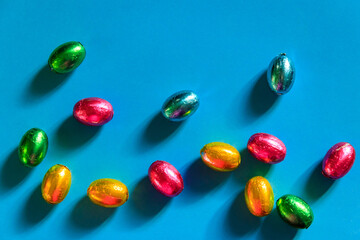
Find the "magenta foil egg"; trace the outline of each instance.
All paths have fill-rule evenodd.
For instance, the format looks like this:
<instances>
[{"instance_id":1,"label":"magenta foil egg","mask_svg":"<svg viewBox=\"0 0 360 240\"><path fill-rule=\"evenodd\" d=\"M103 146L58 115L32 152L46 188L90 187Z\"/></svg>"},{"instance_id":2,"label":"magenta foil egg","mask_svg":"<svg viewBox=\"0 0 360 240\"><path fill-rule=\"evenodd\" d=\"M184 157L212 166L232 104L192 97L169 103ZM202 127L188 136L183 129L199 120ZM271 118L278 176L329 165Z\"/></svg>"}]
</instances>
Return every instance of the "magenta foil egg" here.
<instances>
[{"instance_id":1,"label":"magenta foil egg","mask_svg":"<svg viewBox=\"0 0 360 240\"><path fill-rule=\"evenodd\" d=\"M73 115L75 119L82 123L86 125L93 126L100 126L105 124L110 121L113 117L114 112L111 104L107 101L103 99L95 97L87 98L81 100L76 103L73 109Z\"/></svg>"},{"instance_id":2,"label":"magenta foil egg","mask_svg":"<svg viewBox=\"0 0 360 240\"><path fill-rule=\"evenodd\" d=\"M270 164L275 164L283 161L286 155L286 148L284 144L281 140L274 136L266 133L256 133L250 137L248 142L247 147L252 156L257 159L263 162Z\"/></svg>"},{"instance_id":3,"label":"magenta foil egg","mask_svg":"<svg viewBox=\"0 0 360 240\"><path fill-rule=\"evenodd\" d=\"M153 185L155 189L164 195L170 197L174 197L180 194L184 187L183 179L181 175L175 167L169 163L164 161L155 161L149 168L148 173L151 184Z\"/></svg>"},{"instance_id":4,"label":"magenta foil egg","mask_svg":"<svg viewBox=\"0 0 360 240\"><path fill-rule=\"evenodd\" d=\"M338 179L346 175L350 170L355 160L355 150L351 144L344 142L340 142L331 147L325 156L323 160L322 167L322 171L323 175L331 179Z\"/></svg>"}]
</instances>

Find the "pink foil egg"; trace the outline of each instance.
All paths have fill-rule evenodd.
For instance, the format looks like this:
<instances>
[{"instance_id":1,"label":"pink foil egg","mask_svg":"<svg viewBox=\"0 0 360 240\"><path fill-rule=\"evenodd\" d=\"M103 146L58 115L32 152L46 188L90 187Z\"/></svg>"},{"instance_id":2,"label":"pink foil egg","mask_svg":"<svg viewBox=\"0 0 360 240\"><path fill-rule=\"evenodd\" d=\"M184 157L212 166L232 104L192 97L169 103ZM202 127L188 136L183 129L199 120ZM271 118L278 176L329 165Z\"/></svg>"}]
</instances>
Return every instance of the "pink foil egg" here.
<instances>
[{"instance_id":1,"label":"pink foil egg","mask_svg":"<svg viewBox=\"0 0 360 240\"><path fill-rule=\"evenodd\" d=\"M76 103L73 109L73 115L75 119L82 123L86 125L93 126L100 126L105 124L110 121L113 117L114 112L111 104L107 101L103 99L95 97L87 98L81 100Z\"/></svg>"},{"instance_id":2,"label":"pink foil egg","mask_svg":"<svg viewBox=\"0 0 360 240\"><path fill-rule=\"evenodd\" d=\"M346 175L350 170L355 160L355 150L351 144L344 142L340 142L331 147L325 156L323 160L322 167L322 171L323 175L331 179L338 179Z\"/></svg>"},{"instance_id":3,"label":"pink foil egg","mask_svg":"<svg viewBox=\"0 0 360 240\"><path fill-rule=\"evenodd\" d=\"M148 173L151 184L153 185L155 189L164 195L170 197L174 197L180 194L184 187L183 179L181 175L175 167L169 163L164 161L155 161L149 168Z\"/></svg>"},{"instance_id":4,"label":"pink foil egg","mask_svg":"<svg viewBox=\"0 0 360 240\"><path fill-rule=\"evenodd\" d=\"M248 142L247 147L252 156L257 159L263 162L270 164L275 164L283 161L286 155L286 148L284 144L281 140L274 136L266 133L256 133L250 137Z\"/></svg>"}]
</instances>

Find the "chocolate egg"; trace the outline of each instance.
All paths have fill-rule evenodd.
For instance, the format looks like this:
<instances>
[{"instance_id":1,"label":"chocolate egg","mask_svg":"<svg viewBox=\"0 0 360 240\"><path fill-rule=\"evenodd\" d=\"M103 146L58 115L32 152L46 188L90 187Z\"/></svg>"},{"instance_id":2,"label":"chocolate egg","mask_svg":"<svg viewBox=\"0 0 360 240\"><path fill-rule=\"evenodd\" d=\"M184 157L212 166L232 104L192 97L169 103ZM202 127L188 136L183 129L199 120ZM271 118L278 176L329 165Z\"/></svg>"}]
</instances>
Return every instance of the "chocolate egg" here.
<instances>
[{"instance_id":1,"label":"chocolate egg","mask_svg":"<svg viewBox=\"0 0 360 240\"><path fill-rule=\"evenodd\" d=\"M111 104L107 101L103 99L95 97L87 98L81 100L76 103L73 109L73 116L80 122L86 125L93 126L100 126L105 124L110 121L113 117L114 112Z\"/></svg>"},{"instance_id":2,"label":"chocolate egg","mask_svg":"<svg viewBox=\"0 0 360 240\"><path fill-rule=\"evenodd\" d=\"M87 194L91 201L96 204L103 207L112 208L118 207L124 204L128 200L129 194L126 185L121 182L117 180L108 178L99 179L91 183L87 191Z\"/></svg>"},{"instance_id":3,"label":"chocolate egg","mask_svg":"<svg viewBox=\"0 0 360 240\"><path fill-rule=\"evenodd\" d=\"M355 160L355 150L351 144L345 142L341 142L336 144L332 147L330 149L325 156L323 160L322 167L322 171L323 175L329 178L334 179L338 179L346 175L350 170Z\"/></svg>"},{"instance_id":4,"label":"chocolate egg","mask_svg":"<svg viewBox=\"0 0 360 240\"><path fill-rule=\"evenodd\" d=\"M164 117L171 121L182 121L186 119L196 112L195 111L199 108L199 100L197 96L194 92L186 90L184 90L176 93L169 97L165 102L162 107L162 113Z\"/></svg>"},{"instance_id":5,"label":"chocolate egg","mask_svg":"<svg viewBox=\"0 0 360 240\"><path fill-rule=\"evenodd\" d=\"M247 183L245 189L245 200L248 208L251 213L256 216L261 217L266 216L270 214L273 208L274 204L274 196L272 188L269 182L265 178L260 176L257 176L250 179Z\"/></svg>"},{"instance_id":6,"label":"chocolate egg","mask_svg":"<svg viewBox=\"0 0 360 240\"><path fill-rule=\"evenodd\" d=\"M48 138L46 134L43 130L36 128L32 128L25 133L20 142L18 149L18 153L20 160L25 166L32 167L36 166L42 162L45 157L47 153L48 145Z\"/></svg>"},{"instance_id":7,"label":"chocolate egg","mask_svg":"<svg viewBox=\"0 0 360 240\"><path fill-rule=\"evenodd\" d=\"M51 54L48 60L48 64L51 70L57 73L67 73L72 71L78 67L81 64L85 57L86 53L84 46L79 42L73 41L71 41L63 44L57 47Z\"/></svg>"},{"instance_id":8,"label":"chocolate egg","mask_svg":"<svg viewBox=\"0 0 360 240\"><path fill-rule=\"evenodd\" d=\"M164 195L170 197L174 197L180 194L184 187L183 178L175 167L169 163L164 161L156 161L149 167L148 174L151 183L155 189Z\"/></svg>"},{"instance_id":9,"label":"chocolate egg","mask_svg":"<svg viewBox=\"0 0 360 240\"><path fill-rule=\"evenodd\" d=\"M204 163L211 168L215 170L224 172L233 170L240 166L241 158L240 154L237 149L230 145L226 143L218 142L212 142L214 143L209 143L204 146L200 151L201 157Z\"/></svg>"},{"instance_id":10,"label":"chocolate egg","mask_svg":"<svg viewBox=\"0 0 360 240\"><path fill-rule=\"evenodd\" d=\"M314 217L313 212L309 205L302 199L296 196L292 195L285 195L278 199L276 204L278 212L281 218L287 223L294 227L299 228L303 228L301 229L308 228L312 224Z\"/></svg>"},{"instance_id":11,"label":"chocolate egg","mask_svg":"<svg viewBox=\"0 0 360 240\"><path fill-rule=\"evenodd\" d=\"M60 164L57 164L50 168L45 175L43 179L41 188L42 194L45 201L51 204L57 204L63 201L68 193L70 189L71 183L71 173L69 169L65 166Z\"/></svg>"},{"instance_id":12,"label":"chocolate egg","mask_svg":"<svg viewBox=\"0 0 360 240\"><path fill-rule=\"evenodd\" d=\"M290 58L287 57L285 53L281 53L281 54L277 56L273 59L269 65L267 72L267 78L270 89L279 95L282 95L288 92L292 87L294 83L295 79L295 68L293 63Z\"/></svg>"},{"instance_id":13,"label":"chocolate egg","mask_svg":"<svg viewBox=\"0 0 360 240\"><path fill-rule=\"evenodd\" d=\"M251 136L248 142L247 147L252 156L257 159L263 162L271 164L275 164L283 161L286 155L286 148L284 144L281 140L274 136L266 133L258 133Z\"/></svg>"}]
</instances>

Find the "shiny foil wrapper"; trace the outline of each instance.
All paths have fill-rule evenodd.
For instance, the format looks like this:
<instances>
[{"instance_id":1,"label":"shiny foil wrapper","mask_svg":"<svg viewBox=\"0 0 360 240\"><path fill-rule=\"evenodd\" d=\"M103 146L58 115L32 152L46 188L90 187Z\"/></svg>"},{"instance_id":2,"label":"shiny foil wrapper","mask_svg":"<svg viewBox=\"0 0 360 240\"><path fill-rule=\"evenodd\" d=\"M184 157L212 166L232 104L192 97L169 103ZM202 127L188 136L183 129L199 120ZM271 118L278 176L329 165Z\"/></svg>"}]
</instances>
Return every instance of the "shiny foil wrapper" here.
<instances>
[{"instance_id":1,"label":"shiny foil wrapper","mask_svg":"<svg viewBox=\"0 0 360 240\"><path fill-rule=\"evenodd\" d=\"M226 143L219 142L207 143L201 150L200 154L203 161L206 165L215 170L225 172L234 170L239 167L241 160L240 154L237 149L230 145Z\"/></svg>"},{"instance_id":2,"label":"shiny foil wrapper","mask_svg":"<svg viewBox=\"0 0 360 240\"><path fill-rule=\"evenodd\" d=\"M281 218L287 223L292 226L296 228L302 228L300 229L308 228L312 223L314 219L313 211L307 203L302 199L296 196L288 194L283 196L278 199L276 204L278 212Z\"/></svg>"},{"instance_id":3,"label":"shiny foil wrapper","mask_svg":"<svg viewBox=\"0 0 360 240\"><path fill-rule=\"evenodd\" d=\"M295 80L295 69L294 65L292 61L285 53L281 53L281 54L275 57L270 63L267 72L267 76L268 84L271 90L277 94L282 95L288 92L289 92L293 85Z\"/></svg>"},{"instance_id":4,"label":"shiny foil wrapper","mask_svg":"<svg viewBox=\"0 0 360 240\"><path fill-rule=\"evenodd\" d=\"M162 113L164 117L171 121L182 121L188 118L195 113L199 106L199 99L197 95L193 92L191 91L185 90L176 93L169 97L164 103L162 107Z\"/></svg>"},{"instance_id":5,"label":"shiny foil wrapper","mask_svg":"<svg viewBox=\"0 0 360 240\"><path fill-rule=\"evenodd\" d=\"M36 128L32 128L25 133L21 140L19 144L18 151L19 158L22 164L23 164L28 167L34 167L41 163L45 157L47 153L48 147L48 138L46 134L43 130Z\"/></svg>"},{"instance_id":6,"label":"shiny foil wrapper","mask_svg":"<svg viewBox=\"0 0 360 240\"><path fill-rule=\"evenodd\" d=\"M57 73L61 74L70 72L77 68L83 61L86 55L86 52L84 47L80 42L72 41L63 44L57 47L51 54L48 60L48 64L51 70Z\"/></svg>"},{"instance_id":7,"label":"shiny foil wrapper","mask_svg":"<svg viewBox=\"0 0 360 240\"><path fill-rule=\"evenodd\" d=\"M110 121L113 117L114 113L112 105L107 101L103 99L95 97L87 98L78 101L75 105L73 109L73 114L74 118L83 124L90 126L100 126L105 124Z\"/></svg>"},{"instance_id":8,"label":"shiny foil wrapper","mask_svg":"<svg viewBox=\"0 0 360 240\"><path fill-rule=\"evenodd\" d=\"M65 165L57 164L49 169L45 175L43 179L41 189L43 198L47 202L51 204L57 204L63 201L67 195L70 189L72 180L70 171Z\"/></svg>"},{"instance_id":9,"label":"shiny foil wrapper","mask_svg":"<svg viewBox=\"0 0 360 240\"><path fill-rule=\"evenodd\" d=\"M251 213L256 216L261 217L266 216L270 214L273 208L274 204L274 196L272 188L268 180L261 176L257 176L250 179L247 183L245 189L245 200L248 208Z\"/></svg>"},{"instance_id":10,"label":"shiny foil wrapper","mask_svg":"<svg viewBox=\"0 0 360 240\"><path fill-rule=\"evenodd\" d=\"M174 197L180 194L184 187L183 179L181 175L175 167L169 163L164 161L156 161L149 167L148 174L151 183L156 190L162 194L168 197Z\"/></svg>"},{"instance_id":11,"label":"shiny foil wrapper","mask_svg":"<svg viewBox=\"0 0 360 240\"><path fill-rule=\"evenodd\" d=\"M322 167L322 171L323 175L331 179L338 179L344 176L349 172L353 165L355 160L355 150L351 144L344 142L340 142L331 147L325 156L323 160Z\"/></svg>"},{"instance_id":12,"label":"shiny foil wrapper","mask_svg":"<svg viewBox=\"0 0 360 240\"><path fill-rule=\"evenodd\" d=\"M283 161L286 155L286 146L281 140L274 136L266 133L258 133L253 135L249 138L247 146L248 150L253 157L265 163L271 164L275 164Z\"/></svg>"},{"instance_id":13,"label":"shiny foil wrapper","mask_svg":"<svg viewBox=\"0 0 360 240\"><path fill-rule=\"evenodd\" d=\"M118 207L124 204L128 200L129 196L128 188L121 182L117 180L108 178L99 179L91 183L87 191L88 196L93 203L103 207L109 208L113 208Z\"/></svg>"}]
</instances>

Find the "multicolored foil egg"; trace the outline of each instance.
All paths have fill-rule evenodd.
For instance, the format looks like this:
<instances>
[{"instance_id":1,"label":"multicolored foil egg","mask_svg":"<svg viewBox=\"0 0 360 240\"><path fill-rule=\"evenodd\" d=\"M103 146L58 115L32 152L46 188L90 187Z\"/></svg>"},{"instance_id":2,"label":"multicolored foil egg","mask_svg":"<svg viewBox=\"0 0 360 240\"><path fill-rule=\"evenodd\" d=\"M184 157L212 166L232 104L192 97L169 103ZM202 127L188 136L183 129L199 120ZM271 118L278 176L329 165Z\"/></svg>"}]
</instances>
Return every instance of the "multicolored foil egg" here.
<instances>
[{"instance_id":1,"label":"multicolored foil egg","mask_svg":"<svg viewBox=\"0 0 360 240\"><path fill-rule=\"evenodd\" d=\"M256 133L250 137L248 142L247 147L252 156L257 159L263 162L270 164L275 164L283 161L286 155L286 148L284 144L281 140L274 136L266 133Z\"/></svg>"},{"instance_id":2,"label":"multicolored foil egg","mask_svg":"<svg viewBox=\"0 0 360 240\"><path fill-rule=\"evenodd\" d=\"M184 187L183 179L181 175L175 167L169 163L164 161L156 161L149 167L148 174L151 183L155 189L164 195L170 197L174 197L180 194Z\"/></svg>"},{"instance_id":3,"label":"multicolored foil egg","mask_svg":"<svg viewBox=\"0 0 360 240\"><path fill-rule=\"evenodd\" d=\"M314 217L313 212L309 205L302 199L296 196L292 195L284 195L277 200L276 204L278 212L281 218L287 223L294 227L303 229L308 227L312 224Z\"/></svg>"},{"instance_id":4,"label":"multicolored foil egg","mask_svg":"<svg viewBox=\"0 0 360 240\"><path fill-rule=\"evenodd\" d=\"M202 160L206 165L215 170L225 172L234 170L239 167L241 160L240 154L237 149L230 145L226 143L220 142L213 142L207 144L202 148L200 152Z\"/></svg>"},{"instance_id":5,"label":"multicolored foil egg","mask_svg":"<svg viewBox=\"0 0 360 240\"><path fill-rule=\"evenodd\" d=\"M21 162L26 166L30 167L34 167L41 163L45 157L48 149L48 138L45 132L42 130L38 128L32 128L25 133L20 142L18 149L18 154Z\"/></svg>"},{"instance_id":6,"label":"multicolored foil egg","mask_svg":"<svg viewBox=\"0 0 360 240\"><path fill-rule=\"evenodd\" d=\"M105 124L110 121L113 117L114 113L112 105L107 101L103 99L95 97L86 98L79 101L75 104L73 110L73 115L75 119L84 124L90 126L100 126Z\"/></svg>"},{"instance_id":7,"label":"multicolored foil egg","mask_svg":"<svg viewBox=\"0 0 360 240\"><path fill-rule=\"evenodd\" d=\"M162 107L162 113L164 117L171 121L182 121L186 119L196 112L195 111L199 108L199 101L198 97L194 92L186 90L184 90L176 93L169 97L165 102Z\"/></svg>"},{"instance_id":8,"label":"multicolored foil egg","mask_svg":"<svg viewBox=\"0 0 360 240\"><path fill-rule=\"evenodd\" d=\"M84 46L79 42L73 41L71 41L63 44L57 47L51 54L48 60L48 64L51 70L57 73L67 73L72 71L78 67L81 64L85 57L86 53Z\"/></svg>"},{"instance_id":9,"label":"multicolored foil egg","mask_svg":"<svg viewBox=\"0 0 360 240\"><path fill-rule=\"evenodd\" d=\"M129 197L129 193L126 185L121 182L117 180L108 178L99 179L91 183L87 191L87 195L93 203L103 207L109 208L113 208L118 207L122 205L127 201Z\"/></svg>"},{"instance_id":10,"label":"multicolored foil egg","mask_svg":"<svg viewBox=\"0 0 360 240\"><path fill-rule=\"evenodd\" d=\"M279 95L282 95L290 91L294 83L295 77L295 68L293 63L291 59L287 57L285 53L281 53L281 54L275 57L270 63L267 72L267 78L270 89Z\"/></svg>"},{"instance_id":11,"label":"multicolored foil egg","mask_svg":"<svg viewBox=\"0 0 360 240\"><path fill-rule=\"evenodd\" d=\"M340 142L331 147L325 156L323 160L322 167L322 171L323 175L331 179L338 179L346 175L350 170L354 163L355 159L355 150L351 144L344 142Z\"/></svg>"},{"instance_id":12,"label":"multicolored foil egg","mask_svg":"<svg viewBox=\"0 0 360 240\"><path fill-rule=\"evenodd\" d=\"M45 175L43 179L41 187L42 195L45 201L51 204L57 204L63 201L67 195L70 189L71 185L71 173L69 169L65 166L60 164L57 164L50 168Z\"/></svg>"},{"instance_id":13,"label":"multicolored foil egg","mask_svg":"<svg viewBox=\"0 0 360 240\"><path fill-rule=\"evenodd\" d=\"M273 208L274 204L274 196L272 188L268 180L261 176L257 176L250 179L247 183L245 189L245 200L248 208L251 213L256 216L261 217L266 216L270 214Z\"/></svg>"}]
</instances>

